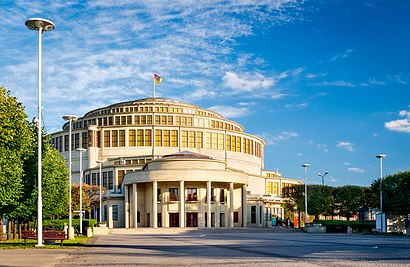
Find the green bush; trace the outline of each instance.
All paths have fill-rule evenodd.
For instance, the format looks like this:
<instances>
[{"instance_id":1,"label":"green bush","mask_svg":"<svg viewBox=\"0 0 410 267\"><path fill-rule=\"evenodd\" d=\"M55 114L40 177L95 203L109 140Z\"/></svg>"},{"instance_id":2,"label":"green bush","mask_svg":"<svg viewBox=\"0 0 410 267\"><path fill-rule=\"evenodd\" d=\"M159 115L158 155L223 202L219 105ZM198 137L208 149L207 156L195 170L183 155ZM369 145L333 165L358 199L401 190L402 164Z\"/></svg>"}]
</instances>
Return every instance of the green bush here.
<instances>
[{"instance_id":1,"label":"green bush","mask_svg":"<svg viewBox=\"0 0 410 267\"><path fill-rule=\"evenodd\" d=\"M68 227L68 219L62 219L58 220L44 220L43 223L43 228L46 229L53 229L61 231L64 230L64 226L67 225ZM92 219L83 219L83 228L89 227L93 228L96 224L96 220ZM80 219L72 219L72 225L74 229L78 232L79 232L80 226ZM83 233L84 235L84 230Z\"/></svg>"},{"instance_id":2,"label":"green bush","mask_svg":"<svg viewBox=\"0 0 410 267\"><path fill-rule=\"evenodd\" d=\"M376 225L375 221L368 221L364 222L356 221L334 220L314 220L314 223L319 223L326 227L326 232L329 233L347 233L347 229L349 226L353 228L351 229L360 233L367 232L371 233L372 229L376 227Z\"/></svg>"}]
</instances>

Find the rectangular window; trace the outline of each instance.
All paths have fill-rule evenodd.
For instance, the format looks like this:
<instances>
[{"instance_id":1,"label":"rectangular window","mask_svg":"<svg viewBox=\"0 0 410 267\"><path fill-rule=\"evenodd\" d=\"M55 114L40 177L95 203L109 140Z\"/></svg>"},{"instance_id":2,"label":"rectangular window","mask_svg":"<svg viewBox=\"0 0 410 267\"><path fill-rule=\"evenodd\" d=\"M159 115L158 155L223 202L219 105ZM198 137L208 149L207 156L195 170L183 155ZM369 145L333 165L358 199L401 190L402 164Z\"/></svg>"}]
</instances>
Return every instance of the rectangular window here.
<instances>
[{"instance_id":1,"label":"rectangular window","mask_svg":"<svg viewBox=\"0 0 410 267\"><path fill-rule=\"evenodd\" d=\"M180 116L176 116L175 119L175 125L181 125L181 117Z\"/></svg>"},{"instance_id":2,"label":"rectangular window","mask_svg":"<svg viewBox=\"0 0 410 267\"><path fill-rule=\"evenodd\" d=\"M64 151L69 151L69 135L64 135Z\"/></svg>"},{"instance_id":3,"label":"rectangular window","mask_svg":"<svg viewBox=\"0 0 410 267\"><path fill-rule=\"evenodd\" d=\"M231 135L227 135L226 138L226 147L227 151L231 151Z\"/></svg>"},{"instance_id":4,"label":"rectangular window","mask_svg":"<svg viewBox=\"0 0 410 267\"><path fill-rule=\"evenodd\" d=\"M197 188L188 188L187 191L187 201L197 201Z\"/></svg>"},{"instance_id":5,"label":"rectangular window","mask_svg":"<svg viewBox=\"0 0 410 267\"><path fill-rule=\"evenodd\" d=\"M171 133L171 146L174 147L178 147L178 131L176 130L172 130Z\"/></svg>"},{"instance_id":6,"label":"rectangular window","mask_svg":"<svg viewBox=\"0 0 410 267\"><path fill-rule=\"evenodd\" d=\"M203 148L203 133L201 132L196 132L196 148Z\"/></svg>"},{"instance_id":7,"label":"rectangular window","mask_svg":"<svg viewBox=\"0 0 410 267\"><path fill-rule=\"evenodd\" d=\"M152 146L152 130L145 130L145 136L144 134L145 142L145 146Z\"/></svg>"},{"instance_id":8,"label":"rectangular window","mask_svg":"<svg viewBox=\"0 0 410 267\"><path fill-rule=\"evenodd\" d=\"M164 147L169 147L170 145L170 130L163 130L164 135L163 138L164 143L163 144Z\"/></svg>"},{"instance_id":9,"label":"rectangular window","mask_svg":"<svg viewBox=\"0 0 410 267\"><path fill-rule=\"evenodd\" d=\"M103 187L107 189L108 189L108 174L107 172L103 172Z\"/></svg>"},{"instance_id":10,"label":"rectangular window","mask_svg":"<svg viewBox=\"0 0 410 267\"><path fill-rule=\"evenodd\" d=\"M273 182L273 190L272 194L276 196L279 196L279 183L277 182Z\"/></svg>"},{"instance_id":11,"label":"rectangular window","mask_svg":"<svg viewBox=\"0 0 410 267\"><path fill-rule=\"evenodd\" d=\"M80 135L81 134L78 133L74 134L74 143L75 149L79 148L80 146Z\"/></svg>"},{"instance_id":12,"label":"rectangular window","mask_svg":"<svg viewBox=\"0 0 410 267\"><path fill-rule=\"evenodd\" d=\"M188 134L188 147L190 148L194 148L195 146L195 132L193 131L189 131Z\"/></svg>"},{"instance_id":13,"label":"rectangular window","mask_svg":"<svg viewBox=\"0 0 410 267\"><path fill-rule=\"evenodd\" d=\"M262 223L262 206L259 206L259 223Z\"/></svg>"},{"instance_id":14,"label":"rectangular window","mask_svg":"<svg viewBox=\"0 0 410 267\"><path fill-rule=\"evenodd\" d=\"M123 170L118 170L118 177L117 175L118 179L118 187L122 187L121 186L125 173L125 171Z\"/></svg>"},{"instance_id":15,"label":"rectangular window","mask_svg":"<svg viewBox=\"0 0 410 267\"><path fill-rule=\"evenodd\" d=\"M129 132L129 146L132 147L136 146L136 130L134 130L130 129Z\"/></svg>"},{"instance_id":16,"label":"rectangular window","mask_svg":"<svg viewBox=\"0 0 410 267\"><path fill-rule=\"evenodd\" d=\"M181 143L182 147L188 147L188 131L184 131L183 129L181 139Z\"/></svg>"},{"instance_id":17,"label":"rectangular window","mask_svg":"<svg viewBox=\"0 0 410 267\"><path fill-rule=\"evenodd\" d=\"M107 205L104 205L104 218L103 216L105 222L106 221L108 220L108 209Z\"/></svg>"},{"instance_id":18,"label":"rectangular window","mask_svg":"<svg viewBox=\"0 0 410 267\"><path fill-rule=\"evenodd\" d=\"M169 213L169 226L172 227L179 227L179 213Z\"/></svg>"},{"instance_id":19,"label":"rectangular window","mask_svg":"<svg viewBox=\"0 0 410 267\"><path fill-rule=\"evenodd\" d=\"M179 200L178 189L179 188L169 188L169 201L177 201Z\"/></svg>"},{"instance_id":20,"label":"rectangular window","mask_svg":"<svg viewBox=\"0 0 410 267\"><path fill-rule=\"evenodd\" d=\"M108 188L109 190L113 190L113 171L109 171L108 174Z\"/></svg>"},{"instance_id":21,"label":"rectangular window","mask_svg":"<svg viewBox=\"0 0 410 267\"><path fill-rule=\"evenodd\" d=\"M239 213L238 212L234 212L233 215L233 222L235 223L239 223Z\"/></svg>"},{"instance_id":22,"label":"rectangular window","mask_svg":"<svg viewBox=\"0 0 410 267\"><path fill-rule=\"evenodd\" d=\"M141 124L144 125L146 124L146 115L141 115Z\"/></svg>"},{"instance_id":23,"label":"rectangular window","mask_svg":"<svg viewBox=\"0 0 410 267\"><path fill-rule=\"evenodd\" d=\"M241 137L237 137L236 140L236 152L241 152Z\"/></svg>"},{"instance_id":24,"label":"rectangular window","mask_svg":"<svg viewBox=\"0 0 410 267\"><path fill-rule=\"evenodd\" d=\"M173 117L171 116L167 116L167 124L169 125L173 125Z\"/></svg>"},{"instance_id":25,"label":"rectangular window","mask_svg":"<svg viewBox=\"0 0 410 267\"><path fill-rule=\"evenodd\" d=\"M218 134L218 150L224 150L224 135L222 134Z\"/></svg>"},{"instance_id":26,"label":"rectangular window","mask_svg":"<svg viewBox=\"0 0 410 267\"><path fill-rule=\"evenodd\" d=\"M256 224L256 206L251 206L251 222L252 224Z\"/></svg>"},{"instance_id":27,"label":"rectangular window","mask_svg":"<svg viewBox=\"0 0 410 267\"><path fill-rule=\"evenodd\" d=\"M160 124L160 116L159 115L155 115L155 124L158 125Z\"/></svg>"},{"instance_id":28,"label":"rectangular window","mask_svg":"<svg viewBox=\"0 0 410 267\"><path fill-rule=\"evenodd\" d=\"M143 134L143 130L138 129L136 133L137 133L137 146L142 147L140 146L144 146L144 141L143 143L144 138Z\"/></svg>"},{"instance_id":29,"label":"rectangular window","mask_svg":"<svg viewBox=\"0 0 410 267\"><path fill-rule=\"evenodd\" d=\"M207 132L206 135L206 147L207 149L211 149L212 148L211 145L211 133Z\"/></svg>"},{"instance_id":30,"label":"rectangular window","mask_svg":"<svg viewBox=\"0 0 410 267\"><path fill-rule=\"evenodd\" d=\"M112 208L112 213L113 219L114 221L118 221L118 205L113 205Z\"/></svg>"},{"instance_id":31,"label":"rectangular window","mask_svg":"<svg viewBox=\"0 0 410 267\"><path fill-rule=\"evenodd\" d=\"M136 115L134 119L134 123L137 125L140 125L140 116L138 115Z\"/></svg>"},{"instance_id":32,"label":"rectangular window","mask_svg":"<svg viewBox=\"0 0 410 267\"><path fill-rule=\"evenodd\" d=\"M231 138L232 143L230 144L232 144L231 149L231 151L234 151L235 153L236 149L236 136L232 136L232 140Z\"/></svg>"},{"instance_id":33,"label":"rectangular window","mask_svg":"<svg viewBox=\"0 0 410 267\"><path fill-rule=\"evenodd\" d=\"M84 132L81 134L81 138L82 148L86 148L84 149L88 148L88 132Z\"/></svg>"},{"instance_id":34,"label":"rectangular window","mask_svg":"<svg viewBox=\"0 0 410 267\"><path fill-rule=\"evenodd\" d=\"M111 133L112 141L111 145L113 146L111 147L118 147L118 130L112 130Z\"/></svg>"},{"instance_id":35,"label":"rectangular window","mask_svg":"<svg viewBox=\"0 0 410 267\"><path fill-rule=\"evenodd\" d=\"M270 195L273 194L273 183L271 182L267 182L266 185L266 194Z\"/></svg>"},{"instance_id":36,"label":"rectangular window","mask_svg":"<svg viewBox=\"0 0 410 267\"><path fill-rule=\"evenodd\" d=\"M212 133L212 149L217 149L217 144L218 140L217 137L217 133Z\"/></svg>"},{"instance_id":37,"label":"rectangular window","mask_svg":"<svg viewBox=\"0 0 410 267\"><path fill-rule=\"evenodd\" d=\"M132 116L128 115L130 116L127 116L127 125L131 125L132 123Z\"/></svg>"},{"instance_id":38,"label":"rectangular window","mask_svg":"<svg viewBox=\"0 0 410 267\"><path fill-rule=\"evenodd\" d=\"M121 116L121 125L126 125L126 116Z\"/></svg>"},{"instance_id":39,"label":"rectangular window","mask_svg":"<svg viewBox=\"0 0 410 267\"><path fill-rule=\"evenodd\" d=\"M92 173L92 178L90 186L91 185L96 185L97 181L96 183L97 175L96 173Z\"/></svg>"},{"instance_id":40,"label":"rectangular window","mask_svg":"<svg viewBox=\"0 0 410 267\"><path fill-rule=\"evenodd\" d=\"M187 212L186 215L186 227L198 227L198 213L194 212L196 213L191 212Z\"/></svg>"},{"instance_id":41,"label":"rectangular window","mask_svg":"<svg viewBox=\"0 0 410 267\"><path fill-rule=\"evenodd\" d=\"M162 146L162 130L155 130L155 145L158 147Z\"/></svg>"},{"instance_id":42,"label":"rectangular window","mask_svg":"<svg viewBox=\"0 0 410 267\"><path fill-rule=\"evenodd\" d=\"M121 147L125 147L125 130L119 130L119 146Z\"/></svg>"},{"instance_id":43,"label":"rectangular window","mask_svg":"<svg viewBox=\"0 0 410 267\"><path fill-rule=\"evenodd\" d=\"M152 125L152 115L147 115L147 117L146 124L151 125Z\"/></svg>"},{"instance_id":44,"label":"rectangular window","mask_svg":"<svg viewBox=\"0 0 410 267\"><path fill-rule=\"evenodd\" d=\"M221 203L225 203L226 201L225 195L225 191L226 190L222 189L220 191L220 201Z\"/></svg>"}]
</instances>

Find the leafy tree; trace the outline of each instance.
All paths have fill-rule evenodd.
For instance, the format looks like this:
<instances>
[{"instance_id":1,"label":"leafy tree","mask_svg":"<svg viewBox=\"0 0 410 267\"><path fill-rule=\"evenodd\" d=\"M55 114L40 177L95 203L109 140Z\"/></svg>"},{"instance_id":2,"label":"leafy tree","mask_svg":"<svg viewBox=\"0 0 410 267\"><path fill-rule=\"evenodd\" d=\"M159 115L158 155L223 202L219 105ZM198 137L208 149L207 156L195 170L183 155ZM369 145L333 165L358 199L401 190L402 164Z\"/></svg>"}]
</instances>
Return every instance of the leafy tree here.
<instances>
[{"instance_id":1,"label":"leafy tree","mask_svg":"<svg viewBox=\"0 0 410 267\"><path fill-rule=\"evenodd\" d=\"M349 185L345 185L347 186L339 187L335 188L334 192L334 196L336 205L339 215L347 218L348 220L358 213L358 210L363 206L364 202L364 188L359 186Z\"/></svg>"},{"instance_id":2,"label":"leafy tree","mask_svg":"<svg viewBox=\"0 0 410 267\"><path fill-rule=\"evenodd\" d=\"M83 184L82 187L82 210L90 213L92 208L92 207L96 207L99 206L99 186L91 186L87 184ZM80 204L79 193L79 186L79 184L72 185L72 207L73 211L79 211ZM77 212L75 215L77 218L79 215Z\"/></svg>"},{"instance_id":3,"label":"leafy tree","mask_svg":"<svg viewBox=\"0 0 410 267\"><path fill-rule=\"evenodd\" d=\"M331 209L333 202L332 191L332 187L319 185L308 185L308 213L315 216L315 219L318 219L319 215L330 215L332 208Z\"/></svg>"},{"instance_id":4,"label":"leafy tree","mask_svg":"<svg viewBox=\"0 0 410 267\"><path fill-rule=\"evenodd\" d=\"M382 183L383 205L383 211L389 213L400 215L405 215L410 214L410 170L406 170L408 171L399 172L395 174L384 177ZM371 190L376 199L377 207L381 206L379 202L380 200L379 196L380 190L380 179L378 178L373 181L371 186Z\"/></svg>"},{"instance_id":5,"label":"leafy tree","mask_svg":"<svg viewBox=\"0 0 410 267\"><path fill-rule=\"evenodd\" d=\"M4 87L0 87L0 218L11 218L12 213L15 208L22 193L23 163L27 156L27 152L30 141L28 132L29 128L23 106L16 98L11 96L9 92ZM0 239L2 236L2 220L0 220Z\"/></svg>"}]
</instances>

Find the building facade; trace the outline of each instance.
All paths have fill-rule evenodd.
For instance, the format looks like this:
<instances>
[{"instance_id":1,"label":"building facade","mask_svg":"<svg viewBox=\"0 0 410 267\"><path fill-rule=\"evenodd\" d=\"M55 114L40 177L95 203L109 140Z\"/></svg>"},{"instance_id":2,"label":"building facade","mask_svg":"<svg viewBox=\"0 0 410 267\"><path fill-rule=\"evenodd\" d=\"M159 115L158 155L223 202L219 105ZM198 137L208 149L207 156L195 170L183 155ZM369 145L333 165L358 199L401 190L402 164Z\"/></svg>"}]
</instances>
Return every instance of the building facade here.
<instances>
[{"instance_id":1,"label":"building facade","mask_svg":"<svg viewBox=\"0 0 410 267\"><path fill-rule=\"evenodd\" d=\"M218 113L189 104L161 98L149 98L119 103L90 111L72 123L72 175L73 183L80 183L80 157L78 148L87 149L82 153L83 182L92 185L102 185L104 189L103 219L111 227L263 227L270 225L273 214L280 219L285 217L283 206L286 199L283 192L294 184L301 184L300 180L284 178L277 172L264 170L264 141L259 137L246 133L243 126L233 121L226 119ZM51 134L53 144L64 157L68 160L69 148L69 122L66 122L61 131ZM91 216L98 218L98 207Z\"/></svg>"}]
</instances>

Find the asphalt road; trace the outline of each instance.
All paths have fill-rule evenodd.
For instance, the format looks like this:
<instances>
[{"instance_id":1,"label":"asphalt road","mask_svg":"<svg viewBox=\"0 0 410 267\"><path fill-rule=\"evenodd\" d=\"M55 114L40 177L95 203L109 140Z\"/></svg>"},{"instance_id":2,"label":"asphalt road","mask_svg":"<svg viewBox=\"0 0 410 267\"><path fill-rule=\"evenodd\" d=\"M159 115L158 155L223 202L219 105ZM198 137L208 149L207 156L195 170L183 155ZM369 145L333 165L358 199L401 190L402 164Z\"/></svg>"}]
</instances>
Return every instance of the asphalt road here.
<instances>
[{"instance_id":1,"label":"asphalt road","mask_svg":"<svg viewBox=\"0 0 410 267\"><path fill-rule=\"evenodd\" d=\"M0 263L0 266L211 266L355 266L410 266L410 237L334 234L278 233L263 231L228 231L223 229L211 231L191 231L184 233L176 233L169 231L152 232L148 231L139 232L125 231L120 234L96 237L88 246L73 250L48 250L53 251L55 262L41 262L41 258L31 261L32 265L9 265L5 262ZM0 259L6 259L3 255L4 251L0 251Z\"/></svg>"}]
</instances>

